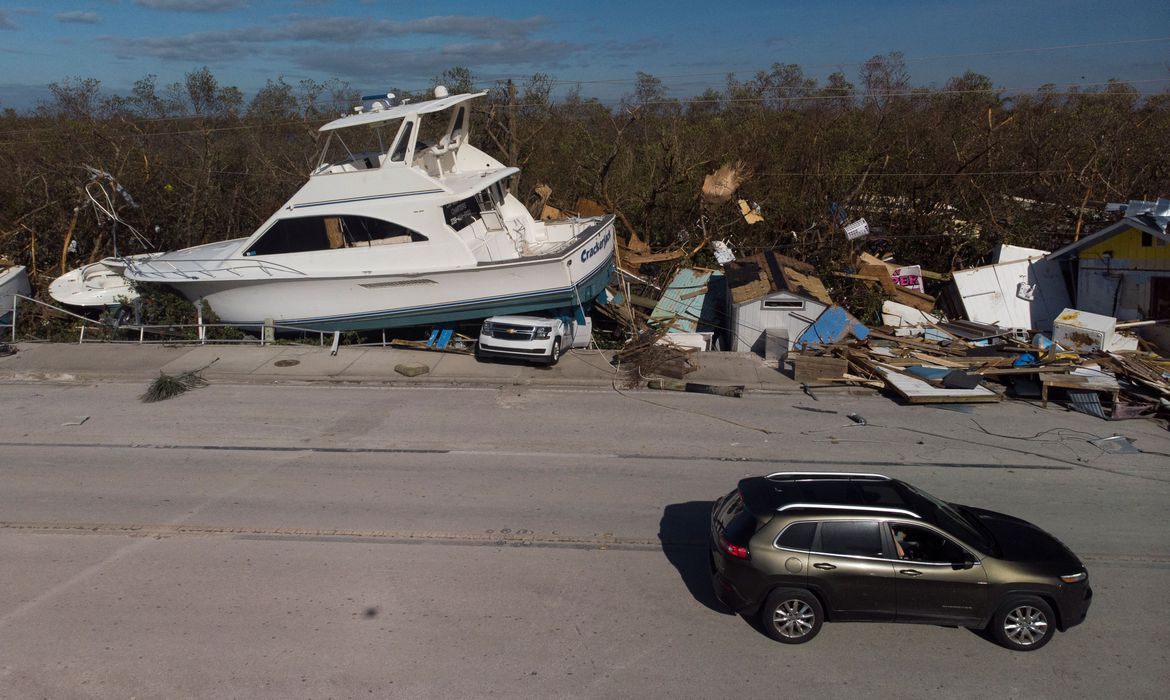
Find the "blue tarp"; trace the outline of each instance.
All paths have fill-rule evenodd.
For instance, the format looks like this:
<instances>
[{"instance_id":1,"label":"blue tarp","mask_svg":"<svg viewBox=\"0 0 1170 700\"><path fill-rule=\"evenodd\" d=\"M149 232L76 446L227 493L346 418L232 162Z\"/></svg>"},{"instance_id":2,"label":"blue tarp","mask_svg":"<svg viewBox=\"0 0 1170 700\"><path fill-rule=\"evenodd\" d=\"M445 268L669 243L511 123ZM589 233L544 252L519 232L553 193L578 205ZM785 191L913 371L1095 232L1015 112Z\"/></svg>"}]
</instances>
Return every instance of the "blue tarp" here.
<instances>
[{"instance_id":1,"label":"blue tarp","mask_svg":"<svg viewBox=\"0 0 1170 700\"><path fill-rule=\"evenodd\" d=\"M851 335L859 340L863 340L868 337L869 329L861 323L843 308L837 305L833 305L824 311L809 328L802 332L794 346L799 349L809 345L824 345L833 343L842 339L847 335Z\"/></svg>"}]
</instances>

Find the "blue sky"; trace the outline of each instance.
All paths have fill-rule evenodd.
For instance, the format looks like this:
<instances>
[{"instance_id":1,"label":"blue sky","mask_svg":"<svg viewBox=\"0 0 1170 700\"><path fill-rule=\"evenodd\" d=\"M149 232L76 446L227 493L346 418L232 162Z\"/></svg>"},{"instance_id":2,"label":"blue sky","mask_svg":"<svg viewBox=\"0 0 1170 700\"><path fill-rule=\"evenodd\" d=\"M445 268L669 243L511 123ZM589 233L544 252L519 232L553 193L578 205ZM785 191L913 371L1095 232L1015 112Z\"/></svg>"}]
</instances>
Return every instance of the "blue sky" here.
<instances>
[{"instance_id":1,"label":"blue sky","mask_svg":"<svg viewBox=\"0 0 1170 700\"><path fill-rule=\"evenodd\" d=\"M249 96L267 81L342 78L363 94L396 87L419 90L444 69L461 64L486 80L545 72L565 81L581 81L582 94L611 102L631 91L637 70L660 76L673 96L689 97L708 87L723 88L727 72L745 79L777 62L802 64L807 75L821 79L838 69L853 81L859 64L874 55L902 51L914 85L938 86L969 69L989 76L997 87L1013 90L1045 85L1094 84L1113 78L1129 81L1143 93L1170 90L1170 3L1166 0L1050 0L938 0L721 2L609 0L509 0L505 2L421 2L358 0L97 0L74 2L7 0L0 8L0 107L27 108L48 97L47 84L72 77L97 78L107 92L126 92L136 79L153 73L163 86L206 64L222 85L236 85Z\"/></svg>"}]
</instances>

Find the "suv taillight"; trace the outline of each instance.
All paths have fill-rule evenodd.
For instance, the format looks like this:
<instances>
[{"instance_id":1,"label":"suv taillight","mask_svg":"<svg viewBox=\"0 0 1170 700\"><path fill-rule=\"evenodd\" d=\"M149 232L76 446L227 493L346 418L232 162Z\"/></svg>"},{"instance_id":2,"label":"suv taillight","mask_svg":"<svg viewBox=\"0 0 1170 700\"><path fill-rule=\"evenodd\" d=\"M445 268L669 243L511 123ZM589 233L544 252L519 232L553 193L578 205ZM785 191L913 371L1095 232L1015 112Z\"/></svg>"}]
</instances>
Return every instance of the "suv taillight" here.
<instances>
[{"instance_id":1,"label":"suv taillight","mask_svg":"<svg viewBox=\"0 0 1170 700\"><path fill-rule=\"evenodd\" d=\"M722 550L734 557L742 559L750 559L750 553L747 547L737 545L730 543L721 533L719 539L719 543Z\"/></svg>"}]
</instances>

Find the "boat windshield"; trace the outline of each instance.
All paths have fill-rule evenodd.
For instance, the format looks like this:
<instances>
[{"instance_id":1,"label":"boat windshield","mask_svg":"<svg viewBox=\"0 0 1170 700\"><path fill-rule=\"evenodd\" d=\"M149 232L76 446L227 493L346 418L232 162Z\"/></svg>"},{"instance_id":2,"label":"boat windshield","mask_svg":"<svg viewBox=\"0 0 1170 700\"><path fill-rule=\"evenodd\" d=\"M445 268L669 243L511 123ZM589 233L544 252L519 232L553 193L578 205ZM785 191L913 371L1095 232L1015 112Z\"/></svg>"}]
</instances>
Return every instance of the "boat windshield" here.
<instances>
[{"instance_id":1,"label":"boat windshield","mask_svg":"<svg viewBox=\"0 0 1170 700\"><path fill-rule=\"evenodd\" d=\"M390 141L398 131L400 120L367 126L359 126L336 130L329 132L319 157L314 173L339 172L368 169L375 169L381 166Z\"/></svg>"}]
</instances>

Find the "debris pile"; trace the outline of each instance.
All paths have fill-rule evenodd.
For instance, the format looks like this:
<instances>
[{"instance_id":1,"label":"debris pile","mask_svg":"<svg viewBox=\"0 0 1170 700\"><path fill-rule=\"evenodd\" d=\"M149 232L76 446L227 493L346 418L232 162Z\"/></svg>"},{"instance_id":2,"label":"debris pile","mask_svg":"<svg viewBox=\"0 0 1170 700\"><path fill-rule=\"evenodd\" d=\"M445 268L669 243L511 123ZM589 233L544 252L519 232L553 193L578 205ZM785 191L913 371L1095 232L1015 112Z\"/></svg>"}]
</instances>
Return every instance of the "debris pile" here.
<instances>
[{"instance_id":1,"label":"debris pile","mask_svg":"<svg viewBox=\"0 0 1170 700\"><path fill-rule=\"evenodd\" d=\"M597 311L616 322L630 339L614 358L628 387L662 376L656 388L675 388L702 363L703 351L717 350L756 354L809 389L829 385L853 385L880 389L908 404L993 403L1009 398L1058 403L1107 420L1170 414L1170 361L1164 353L1170 346L1170 200L1112 205L1124 218L1055 252L1000 244L984 266L936 272L861 250L844 269L820 270L775 248L744 255L726 232L731 226L761 222L766 212L738 192L751 176L740 164L726 165L707 175L698 194L696 228L669 250L656 251L619 215L629 234L616 249L618 274ZM873 227L862 218L847 224L843 216L836 223L854 251L866 245ZM858 300L849 290L863 289L867 300L880 300L881 306L840 304L835 298ZM698 253L716 261L708 266L694 264ZM540 191L541 205L547 209L548 191ZM582 200L577 208L600 205Z\"/></svg>"}]
</instances>

